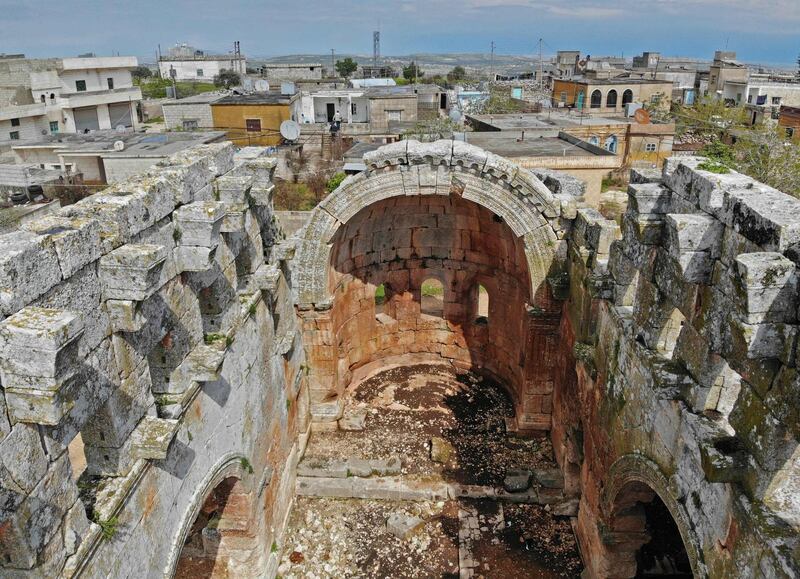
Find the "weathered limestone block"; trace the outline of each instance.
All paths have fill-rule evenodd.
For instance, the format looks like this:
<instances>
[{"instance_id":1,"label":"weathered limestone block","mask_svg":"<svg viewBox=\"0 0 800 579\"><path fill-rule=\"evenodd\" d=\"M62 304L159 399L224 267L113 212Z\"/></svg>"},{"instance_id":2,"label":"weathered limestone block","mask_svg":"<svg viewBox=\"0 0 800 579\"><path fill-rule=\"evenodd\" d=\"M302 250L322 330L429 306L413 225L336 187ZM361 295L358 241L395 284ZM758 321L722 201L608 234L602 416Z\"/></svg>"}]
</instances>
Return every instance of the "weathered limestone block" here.
<instances>
[{"instance_id":1,"label":"weathered limestone block","mask_svg":"<svg viewBox=\"0 0 800 579\"><path fill-rule=\"evenodd\" d=\"M213 268L216 263L217 248L213 248L198 246L180 246L175 249L175 259L176 267L179 272L205 272Z\"/></svg>"},{"instance_id":2,"label":"weathered limestone block","mask_svg":"<svg viewBox=\"0 0 800 579\"><path fill-rule=\"evenodd\" d=\"M267 265L265 264L258 268L254 274L254 286L259 289L274 294L277 290L281 274L280 268L275 265Z\"/></svg>"},{"instance_id":3,"label":"weathered limestone block","mask_svg":"<svg viewBox=\"0 0 800 579\"><path fill-rule=\"evenodd\" d=\"M253 183L253 178L246 175L234 175L228 174L220 177L211 185L219 197L220 202L233 204L247 204Z\"/></svg>"},{"instance_id":4,"label":"weathered limestone block","mask_svg":"<svg viewBox=\"0 0 800 579\"><path fill-rule=\"evenodd\" d=\"M488 152L485 166L483 172L488 175L495 178L508 183L512 183L520 169L518 165L498 155Z\"/></svg>"},{"instance_id":5,"label":"weathered limestone block","mask_svg":"<svg viewBox=\"0 0 800 579\"><path fill-rule=\"evenodd\" d=\"M234 156L235 148L231 142L225 142L221 143L212 143L194 147L192 152L197 156L208 158L208 167L212 174L217 177L225 174L231 171L234 166Z\"/></svg>"},{"instance_id":6,"label":"weathered limestone block","mask_svg":"<svg viewBox=\"0 0 800 579\"><path fill-rule=\"evenodd\" d=\"M658 248L656 252L656 257L653 269L653 280L660 291L669 298L687 319L693 317L699 283L705 283L711 276L711 261L706 252L692 252L681 255L680 259L676 259L668 254L664 249Z\"/></svg>"},{"instance_id":7,"label":"weathered limestone block","mask_svg":"<svg viewBox=\"0 0 800 579\"><path fill-rule=\"evenodd\" d=\"M120 383L104 403L95 410L83 426L82 431L83 442L87 445L97 447L121 447L141 418L149 413L154 414L154 399L152 393L152 381L149 367L146 363L142 362L131 372L122 377Z\"/></svg>"},{"instance_id":8,"label":"weathered limestone block","mask_svg":"<svg viewBox=\"0 0 800 579\"><path fill-rule=\"evenodd\" d=\"M790 363L795 351L798 329L796 325L777 323L749 324L733 318L730 322L732 341L732 350L731 355L738 358L744 357L750 359L776 358L780 359L786 363Z\"/></svg>"},{"instance_id":9,"label":"weathered limestone block","mask_svg":"<svg viewBox=\"0 0 800 579\"><path fill-rule=\"evenodd\" d=\"M176 224L176 235L179 246L195 246L213 248L219 244L221 226L227 209L223 203L214 201L206 201L204 202L197 202L178 208L173 214L173 219Z\"/></svg>"},{"instance_id":10,"label":"weathered limestone block","mask_svg":"<svg viewBox=\"0 0 800 579\"><path fill-rule=\"evenodd\" d=\"M756 460L761 468L772 471L781 469L790 458L798 445L791 434L789 426L778 419L751 387L743 386L736 404L730 415L730 423L736 431L737 436Z\"/></svg>"},{"instance_id":11,"label":"weathered limestone block","mask_svg":"<svg viewBox=\"0 0 800 579\"><path fill-rule=\"evenodd\" d=\"M633 184L660 183L663 178L662 171L657 169L643 168L632 168L630 172L629 182Z\"/></svg>"},{"instance_id":12,"label":"weathered limestone block","mask_svg":"<svg viewBox=\"0 0 800 579\"><path fill-rule=\"evenodd\" d=\"M628 192L628 209L635 215L659 214L660 215L668 213L670 209L671 199L671 193L667 188L657 183L641 183L629 185Z\"/></svg>"},{"instance_id":13,"label":"weathered limestone block","mask_svg":"<svg viewBox=\"0 0 800 579\"><path fill-rule=\"evenodd\" d=\"M0 363L4 388L24 389L55 390L59 388L62 382L74 374L80 362L77 355L78 341L83 333L83 324L79 315L69 312L40 308L28 307L15 314L0 324L0 340L2 344L2 355Z\"/></svg>"},{"instance_id":14,"label":"weathered limestone block","mask_svg":"<svg viewBox=\"0 0 800 579\"><path fill-rule=\"evenodd\" d=\"M252 205L256 207L272 207L275 188L274 184L268 183L270 184L255 184L250 190L250 196L252 201Z\"/></svg>"},{"instance_id":15,"label":"weathered limestone block","mask_svg":"<svg viewBox=\"0 0 800 579\"><path fill-rule=\"evenodd\" d=\"M139 459L164 460L167 456L169 447L177 432L179 425L179 421L146 416L141 421L131 435L133 457Z\"/></svg>"},{"instance_id":16,"label":"weathered limestone block","mask_svg":"<svg viewBox=\"0 0 800 579\"><path fill-rule=\"evenodd\" d=\"M561 215L560 201L541 181L536 175L529 171L521 168L517 173L511 185L512 188L518 189L527 200L533 203L536 208L540 211L548 218L555 218Z\"/></svg>"},{"instance_id":17,"label":"weathered limestone block","mask_svg":"<svg viewBox=\"0 0 800 579\"><path fill-rule=\"evenodd\" d=\"M764 252L738 255L732 272L733 276L734 305L740 318L743 322L755 324L767 322L792 323L797 320L797 281L795 264L779 253Z\"/></svg>"},{"instance_id":18,"label":"weathered limestone block","mask_svg":"<svg viewBox=\"0 0 800 579\"><path fill-rule=\"evenodd\" d=\"M160 245L138 244L128 244L104 256L100 259L99 274L103 289L103 299L112 299L142 301L146 299L159 289L161 280L161 272L168 257L166 248Z\"/></svg>"},{"instance_id":19,"label":"weathered limestone block","mask_svg":"<svg viewBox=\"0 0 800 579\"><path fill-rule=\"evenodd\" d=\"M225 233L239 233L243 231L245 227L245 218L248 211L248 204L225 203L225 215L222 222L221 231Z\"/></svg>"},{"instance_id":20,"label":"weathered limestone block","mask_svg":"<svg viewBox=\"0 0 800 579\"><path fill-rule=\"evenodd\" d=\"M113 331L134 332L140 330L147 321L141 312L140 305L141 302L129 300L106 300L105 305Z\"/></svg>"},{"instance_id":21,"label":"weathered limestone block","mask_svg":"<svg viewBox=\"0 0 800 579\"><path fill-rule=\"evenodd\" d=\"M185 380L197 382L212 382L219 379L226 352L225 347L225 338L221 337L211 344L202 344L197 346L186 358L181 366L180 371Z\"/></svg>"},{"instance_id":22,"label":"weathered limestone block","mask_svg":"<svg viewBox=\"0 0 800 579\"><path fill-rule=\"evenodd\" d=\"M455 141L452 143L451 164L455 167L460 167L480 172L484 169L487 159L487 155L486 151L462 141Z\"/></svg>"},{"instance_id":23,"label":"weathered limestone block","mask_svg":"<svg viewBox=\"0 0 800 579\"><path fill-rule=\"evenodd\" d=\"M98 447L87 444L83 447L87 462L87 472L92 476L115 477L121 477L126 475L130 472L136 461L133 455L133 438L129 436L120 447L107 446L103 447Z\"/></svg>"},{"instance_id":24,"label":"weathered limestone block","mask_svg":"<svg viewBox=\"0 0 800 579\"><path fill-rule=\"evenodd\" d=\"M784 252L800 243L800 222L796 217L800 212L800 200L758 183L758 186L751 189L730 190L725 192L723 219L727 226L734 228L740 234L757 244L765 251Z\"/></svg>"},{"instance_id":25,"label":"weathered limestone block","mask_svg":"<svg viewBox=\"0 0 800 579\"><path fill-rule=\"evenodd\" d=\"M46 237L52 243L57 255L62 275L65 279L71 276L87 264L93 262L101 256L100 226L96 220L77 217L69 218L57 214L47 216L32 222L22 224L21 229Z\"/></svg>"},{"instance_id":26,"label":"weathered limestone block","mask_svg":"<svg viewBox=\"0 0 800 579\"><path fill-rule=\"evenodd\" d=\"M370 170L376 170L391 165L403 165L408 164L407 149L409 141L403 140L384 146L377 150L368 152L364 156L364 162Z\"/></svg>"},{"instance_id":27,"label":"weathered limestone block","mask_svg":"<svg viewBox=\"0 0 800 579\"><path fill-rule=\"evenodd\" d=\"M721 222L707 215L693 214L668 214L665 218L664 232L665 236L664 242L671 255L678 258L683 254L691 252L708 252L712 258L718 257L724 226Z\"/></svg>"},{"instance_id":28,"label":"weathered limestone block","mask_svg":"<svg viewBox=\"0 0 800 579\"><path fill-rule=\"evenodd\" d=\"M587 247L600 255L609 255L611 243L619 237L620 231L616 223L606 219L596 209L589 207L582 207L577 210L577 215L573 229L573 238L578 245Z\"/></svg>"},{"instance_id":29,"label":"weathered limestone block","mask_svg":"<svg viewBox=\"0 0 800 579\"><path fill-rule=\"evenodd\" d=\"M242 161L234 167L230 174L238 176L248 176L253 178L253 186L268 186L272 181L277 165L277 159L273 157L261 156L253 158L243 158L242 153L241 149L235 156L237 162ZM260 149L261 153L265 150Z\"/></svg>"},{"instance_id":30,"label":"weathered limestone block","mask_svg":"<svg viewBox=\"0 0 800 579\"><path fill-rule=\"evenodd\" d=\"M148 175L157 175L165 181L167 190L171 192L175 206L188 204L194 201L195 193L208 185L211 176L206 159L197 159L193 161L188 160L184 163L167 167L159 167L150 171Z\"/></svg>"},{"instance_id":31,"label":"weathered limestone block","mask_svg":"<svg viewBox=\"0 0 800 579\"><path fill-rule=\"evenodd\" d=\"M30 493L44 476L48 469L49 461L41 442L39 433L36 426L20 423L15 425L11 431L0 443L0 503L2 507L1 513L4 518L11 512L17 509L26 496Z\"/></svg>"},{"instance_id":32,"label":"weathered limestone block","mask_svg":"<svg viewBox=\"0 0 800 579\"><path fill-rule=\"evenodd\" d=\"M48 237L20 231L0 236L0 314L10 315L46 292L61 281L61 270L54 245Z\"/></svg>"},{"instance_id":33,"label":"weathered limestone block","mask_svg":"<svg viewBox=\"0 0 800 579\"><path fill-rule=\"evenodd\" d=\"M3 539L0 543L0 560L10 567L20 569L31 569L37 562L37 555L43 551L45 547L61 530L61 521L79 498L77 488L72 478L68 454L64 453L54 462L50 464L46 473L20 505L3 522Z\"/></svg>"},{"instance_id":34,"label":"weathered limestone block","mask_svg":"<svg viewBox=\"0 0 800 579\"><path fill-rule=\"evenodd\" d=\"M450 166L452 155L452 140L441 140L431 143L421 143L417 141L410 140L406 151L408 164L426 164L436 166L442 164Z\"/></svg>"}]
</instances>

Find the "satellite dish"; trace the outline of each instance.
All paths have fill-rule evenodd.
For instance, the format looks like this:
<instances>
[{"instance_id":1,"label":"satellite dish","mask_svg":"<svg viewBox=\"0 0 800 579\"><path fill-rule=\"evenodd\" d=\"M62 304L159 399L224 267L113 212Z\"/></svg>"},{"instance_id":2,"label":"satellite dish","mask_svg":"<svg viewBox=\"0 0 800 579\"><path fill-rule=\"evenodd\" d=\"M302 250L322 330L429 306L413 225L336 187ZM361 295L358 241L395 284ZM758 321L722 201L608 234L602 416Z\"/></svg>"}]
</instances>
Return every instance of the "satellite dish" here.
<instances>
[{"instance_id":1,"label":"satellite dish","mask_svg":"<svg viewBox=\"0 0 800 579\"><path fill-rule=\"evenodd\" d=\"M280 126L280 133L286 141L296 141L300 137L301 131L300 125L296 122L291 120L288 120L283 122Z\"/></svg>"},{"instance_id":2,"label":"satellite dish","mask_svg":"<svg viewBox=\"0 0 800 579\"><path fill-rule=\"evenodd\" d=\"M638 124L650 124L650 115L648 111L642 108L639 109L634 112L634 118Z\"/></svg>"},{"instance_id":3,"label":"satellite dish","mask_svg":"<svg viewBox=\"0 0 800 579\"><path fill-rule=\"evenodd\" d=\"M123 141L119 140L114 142L113 147L115 151L123 151L125 147L125 145Z\"/></svg>"}]
</instances>

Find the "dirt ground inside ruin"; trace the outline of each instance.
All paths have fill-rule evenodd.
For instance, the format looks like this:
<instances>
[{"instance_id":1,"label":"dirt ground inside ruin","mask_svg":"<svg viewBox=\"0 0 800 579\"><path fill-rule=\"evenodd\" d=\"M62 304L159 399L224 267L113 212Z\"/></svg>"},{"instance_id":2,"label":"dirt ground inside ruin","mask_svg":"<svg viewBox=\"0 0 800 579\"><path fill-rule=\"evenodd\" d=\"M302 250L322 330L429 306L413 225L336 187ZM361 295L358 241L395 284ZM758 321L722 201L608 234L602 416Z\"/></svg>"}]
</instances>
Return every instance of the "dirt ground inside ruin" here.
<instances>
[{"instance_id":1,"label":"dirt ground inside ruin","mask_svg":"<svg viewBox=\"0 0 800 579\"><path fill-rule=\"evenodd\" d=\"M507 393L494 381L469 373L456 374L449 364L394 367L368 378L347 390L344 411L344 417L366 411L366 418L363 430L351 432L341 431L318 433L311 437L305 456L310 459L344 459L352 457L366 459L386 459L398 455L402 461L402 474L437 475L448 481L466 484L501 485L507 469L520 468L529 469L555 467L550 440L546 436L524 439L509 435L506 430L506 419L514 416L512 402ZM433 462L430 455L430 439L437 436L449 442L456 451L456 462L446 465Z\"/></svg>"},{"instance_id":2,"label":"dirt ground inside ruin","mask_svg":"<svg viewBox=\"0 0 800 579\"><path fill-rule=\"evenodd\" d=\"M496 578L530 577L534 578L579 577L582 567L569 517L553 517L546 506L471 499L432 501L401 501L306 497L297 497L281 547L279 576L283 578L383 577L458 578L467 542L473 577ZM315 432L309 442L305 459L386 459L398 455L402 460L402 475L421 475L450 482L501 487L507 469L554 469L551 444L547 437L523 439L506 432L506 418L513 417L512 401L497 383L473 374L457 374L448 364L394 367L365 380L348 390L344 416L367 412L362 431ZM419 527L402 539L387 528L387 519L397 513L422 520ZM446 440L456 452L448 465L432 461L430 442L435 436Z\"/></svg>"}]
</instances>

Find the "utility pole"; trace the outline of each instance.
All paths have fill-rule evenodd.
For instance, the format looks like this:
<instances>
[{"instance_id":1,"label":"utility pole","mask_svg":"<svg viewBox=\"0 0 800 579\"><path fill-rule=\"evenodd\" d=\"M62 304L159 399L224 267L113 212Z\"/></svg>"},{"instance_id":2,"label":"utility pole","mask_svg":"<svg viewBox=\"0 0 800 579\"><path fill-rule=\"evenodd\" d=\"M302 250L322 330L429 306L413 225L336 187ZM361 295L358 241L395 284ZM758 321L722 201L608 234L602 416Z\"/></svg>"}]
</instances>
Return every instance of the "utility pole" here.
<instances>
[{"instance_id":1,"label":"utility pole","mask_svg":"<svg viewBox=\"0 0 800 579\"><path fill-rule=\"evenodd\" d=\"M331 77L335 77L336 75L335 62L335 49L331 49L331 61L332 65L331 72Z\"/></svg>"},{"instance_id":2,"label":"utility pole","mask_svg":"<svg viewBox=\"0 0 800 579\"><path fill-rule=\"evenodd\" d=\"M491 41L490 48L491 46L490 67L490 82L495 82L494 65L494 54L496 45L494 41Z\"/></svg>"},{"instance_id":3,"label":"utility pole","mask_svg":"<svg viewBox=\"0 0 800 579\"><path fill-rule=\"evenodd\" d=\"M543 41L541 37L539 40L539 84L542 91L544 90L543 67L542 52L542 45Z\"/></svg>"}]
</instances>

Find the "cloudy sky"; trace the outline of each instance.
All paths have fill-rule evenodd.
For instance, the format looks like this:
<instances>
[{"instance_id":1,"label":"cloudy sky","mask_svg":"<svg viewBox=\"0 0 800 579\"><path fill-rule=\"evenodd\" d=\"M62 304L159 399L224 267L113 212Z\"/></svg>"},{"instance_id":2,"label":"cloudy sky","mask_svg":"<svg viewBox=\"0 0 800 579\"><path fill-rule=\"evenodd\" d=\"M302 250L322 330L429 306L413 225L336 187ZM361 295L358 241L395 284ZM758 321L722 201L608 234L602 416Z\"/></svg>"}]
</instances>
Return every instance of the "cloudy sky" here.
<instances>
[{"instance_id":1,"label":"cloudy sky","mask_svg":"<svg viewBox=\"0 0 800 579\"><path fill-rule=\"evenodd\" d=\"M64 56L85 52L148 55L177 42L186 42L209 51L227 51L238 38L245 54L261 56L300 53L324 53L333 48L340 52L371 54L371 32L380 23L383 54L398 55L419 52L487 52L490 41L495 40L499 54L532 54L542 37L547 55L559 49L579 49L588 54L633 54L656 49L667 55L711 57L714 50L727 47L738 52L740 59L753 62L793 63L800 52L800 0L345 0L28 0L0 0L0 52L23 52L30 56Z\"/></svg>"}]
</instances>

